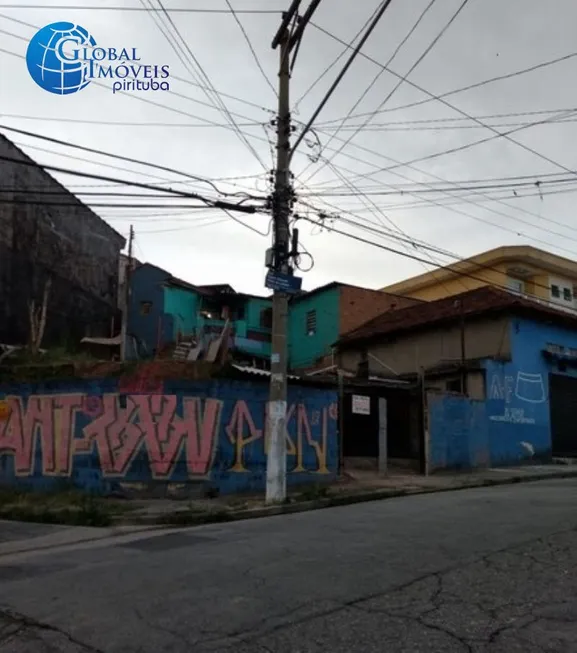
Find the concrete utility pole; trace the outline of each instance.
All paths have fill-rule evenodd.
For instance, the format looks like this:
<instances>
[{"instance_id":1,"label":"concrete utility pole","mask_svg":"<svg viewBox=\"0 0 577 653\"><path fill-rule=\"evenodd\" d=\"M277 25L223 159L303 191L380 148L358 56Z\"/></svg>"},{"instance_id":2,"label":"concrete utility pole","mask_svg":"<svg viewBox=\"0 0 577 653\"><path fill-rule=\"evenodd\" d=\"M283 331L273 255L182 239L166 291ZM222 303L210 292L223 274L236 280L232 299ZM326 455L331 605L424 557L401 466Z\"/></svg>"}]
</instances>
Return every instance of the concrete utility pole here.
<instances>
[{"instance_id":1,"label":"concrete utility pole","mask_svg":"<svg viewBox=\"0 0 577 653\"><path fill-rule=\"evenodd\" d=\"M290 241L289 223L292 189L290 175L290 146L291 122L289 96L290 76L290 64L289 60L290 44L289 24L298 6L297 2L283 17L283 22L272 43L273 49L279 46L280 56L277 131L277 161L275 175L275 184L272 203L274 240L272 270L287 276L291 274L289 245ZM286 445L287 379L288 355L287 344L288 308L288 294L280 290L274 290L273 299L273 311L270 389L268 411L268 445L266 491L266 503L274 503L282 501L286 498Z\"/></svg>"},{"instance_id":2,"label":"concrete utility pole","mask_svg":"<svg viewBox=\"0 0 577 653\"><path fill-rule=\"evenodd\" d=\"M121 359L123 363L126 359L126 345L127 335L128 313L130 294L130 281L133 262L133 253L134 231L133 225L131 225L129 233L127 263L124 272L124 291L122 303L121 343L120 345Z\"/></svg>"}]
</instances>

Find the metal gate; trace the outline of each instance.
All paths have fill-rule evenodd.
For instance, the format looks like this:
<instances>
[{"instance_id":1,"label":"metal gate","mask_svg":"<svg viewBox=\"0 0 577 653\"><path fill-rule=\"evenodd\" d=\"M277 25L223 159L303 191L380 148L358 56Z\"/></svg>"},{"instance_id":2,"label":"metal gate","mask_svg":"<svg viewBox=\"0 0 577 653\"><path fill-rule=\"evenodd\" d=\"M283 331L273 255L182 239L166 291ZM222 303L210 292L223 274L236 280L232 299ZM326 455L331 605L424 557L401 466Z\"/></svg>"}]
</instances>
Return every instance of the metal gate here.
<instances>
[{"instance_id":1,"label":"metal gate","mask_svg":"<svg viewBox=\"0 0 577 653\"><path fill-rule=\"evenodd\" d=\"M552 452L554 456L577 456L577 378L559 375L551 374L549 380L550 415L552 446Z\"/></svg>"}]
</instances>

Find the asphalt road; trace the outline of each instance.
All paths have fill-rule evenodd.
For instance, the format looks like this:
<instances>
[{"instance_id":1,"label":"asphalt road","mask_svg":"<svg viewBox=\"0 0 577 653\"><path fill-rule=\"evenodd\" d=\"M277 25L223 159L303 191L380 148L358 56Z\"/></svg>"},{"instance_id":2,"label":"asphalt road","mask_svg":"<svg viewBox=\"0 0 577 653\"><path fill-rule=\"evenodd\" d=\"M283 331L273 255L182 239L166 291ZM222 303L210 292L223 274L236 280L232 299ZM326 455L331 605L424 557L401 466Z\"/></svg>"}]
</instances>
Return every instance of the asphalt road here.
<instances>
[{"instance_id":1,"label":"asphalt road","mask_svg":"<svg viewBox=\"0 0 577 653\"><path fill-rule=\"evenodd\" d=\"M223 651L238 653L341 653L383 651L390 653L575 653L577 649L577 480L533 483L410 497L253 521L141 534L41 552L0 557L0 653L181 653Z\"/></svg>"}]
</instances>

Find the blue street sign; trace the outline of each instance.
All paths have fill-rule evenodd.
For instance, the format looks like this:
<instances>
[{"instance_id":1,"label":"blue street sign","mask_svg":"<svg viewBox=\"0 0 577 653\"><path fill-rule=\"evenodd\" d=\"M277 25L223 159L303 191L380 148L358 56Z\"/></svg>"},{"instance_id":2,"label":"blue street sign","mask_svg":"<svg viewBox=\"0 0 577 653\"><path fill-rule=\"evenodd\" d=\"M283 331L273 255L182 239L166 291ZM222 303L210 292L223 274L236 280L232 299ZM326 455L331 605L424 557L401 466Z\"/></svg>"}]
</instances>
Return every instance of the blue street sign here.
<instances>
[{"instance_id":1,"label":"blue street sign","mask_svg":"<svg viewBox=\"0 0 577 653\"><path fill-rule=\"evenodd\" d=\"M289 293L296 293L300 291L302 286L302 278L281 273L282 272L270 271L266 274L265 285L268 289Z\"/></svg>"}]
</instances>

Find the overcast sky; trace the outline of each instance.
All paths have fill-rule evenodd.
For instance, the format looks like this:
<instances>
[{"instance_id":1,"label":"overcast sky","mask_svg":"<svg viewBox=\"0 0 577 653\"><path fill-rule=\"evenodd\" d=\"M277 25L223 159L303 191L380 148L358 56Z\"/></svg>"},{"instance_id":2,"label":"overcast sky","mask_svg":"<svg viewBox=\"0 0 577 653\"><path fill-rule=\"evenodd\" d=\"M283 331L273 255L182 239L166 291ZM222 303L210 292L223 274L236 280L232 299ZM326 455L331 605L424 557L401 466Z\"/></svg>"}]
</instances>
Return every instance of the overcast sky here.
<instances>
[{"instance_id":1,"label":"overcast sky","mask_svg":"<svg viewBox=\"0 0 577 653\"><path fill-rule=\"evenodd\" d=\"M346 125L329 143L340 118L344 118L382 69L364 58L358 58L318 119L315 134L324 148L318 161L310 166L312 135L292 161L297 193L310 205L360 221L385 222L390 219L409 236L465 257L502 244L530 244L570 257L577 256L575 190L570 171L577 168L576 121L531 126L510 136L544 156L540 157L503 138L387 172L381 169L492 137L493 133L436 100L395 111L390 110L430 97L405 82L370 121L330 163L326 163L355 131ZM94 0L76 0L72 9L49 8L62 2L42 1L36 9L23 0L10 4L0 0L0 47L21 57L0 52L0 107L2 124L170 167L205 178L242 177L232 183L219 181L219 188L265 196L268 191L267 175L250 149L229 126L221 109L214 108L172 49L151 13L89 9ZM408 79L434 96L577 52L575 0L470 0ZM136 232L135 255L195 284L229 282L238 290L263 294L264 252L271 240L237 224L218 211L191 211L94 208L98 213L125 236L132 222ZM92 84L76 94L60 97L43 91L29 77L23 56L36 27L58 21L72 21L91 31L99 46L137 47L145 63L170 64L171 73L186 81L171 79L171 92L135 92L129 97ZM265 126L272 116L277 100L264 78L234 17L230 14L173 13L172 18L217 91L246 101L221 97L264 164L271 169L273 129ZM446 97L457 108L505 132L525 123L548 119L577 107L577 57L539 70ZM301 240L316 261L313 270L303 274L306 289L334 280L378 288L427 269L422 264L301 222ZM295 121L307 122L346 59L342 60L294 107L318 76L343 52L343 46L311 25L307 29L291 81ZM40 163L152 183L185 178L4 132ZM431 0L394 0L362 52L385 65ZM406 74L462 4L462 0L437 0L389 66L395 73ZM350 42L382 0L323 0L313 21L343 41ZM269 81L277 85L278 54L271 49L271 40L280 22L280 14L238 14ZM531 182L550 180L551 173L570 181L561 184L520 187L515 198L512 189L469 191L458 201L452 183L526 175ZM398 80L384 71L353 113L371 114L383 102ZM333 226L428 259L428 253L336 221ZM291 0L230 0L234 9L286 9ZM228 9L225 0L166 0L165 7ZM353 196L343 177L362 190L390 192L392 187L418 190L420 194ZM93 191L98 182L59 175L59 179L72 190ZM268 216L237 216L266 234ZM106 0L101 7L143 7L139 0ZM174 186L214 194L207 184ZM91 197L86 203L131 201ZM347 125L361 126L368 116L351 119ZM434 254L434 261L447 264L453 259ZM515 113L530 115L490 118L486 116ZM432 186L444 188L446 192L428 193ZM414 122L457 118L443 123ZM137 123L159 123L164 126L142 126ZM228 127L206 125L203 119Z\"/></svg>"}]
</instances>

